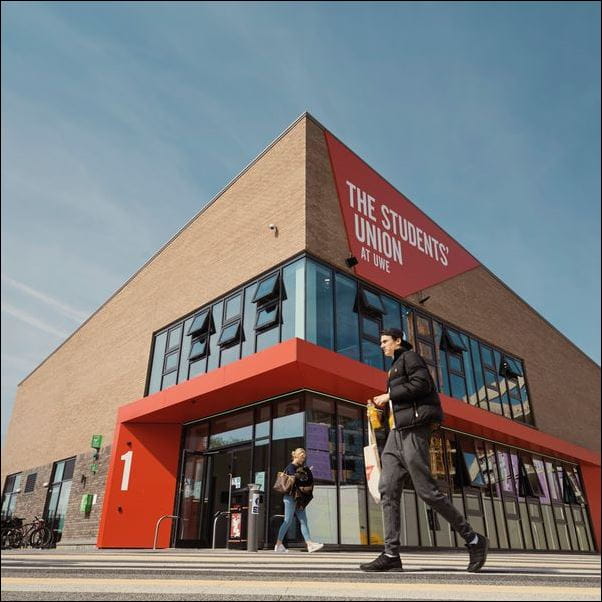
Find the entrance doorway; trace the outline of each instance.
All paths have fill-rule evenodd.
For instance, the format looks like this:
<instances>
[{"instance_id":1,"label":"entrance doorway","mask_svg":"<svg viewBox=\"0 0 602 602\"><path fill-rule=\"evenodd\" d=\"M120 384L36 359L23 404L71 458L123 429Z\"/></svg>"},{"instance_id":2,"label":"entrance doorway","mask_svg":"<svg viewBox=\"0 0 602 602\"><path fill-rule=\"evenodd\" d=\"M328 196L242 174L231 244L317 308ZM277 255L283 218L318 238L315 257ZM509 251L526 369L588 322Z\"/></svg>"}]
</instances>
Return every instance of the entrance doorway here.
<instances>
[{"instance_id":1,"label":"entrance doorway","mask_svg":"<svg viewBox=\"0 0 602 602\"><path fill-rule=\"evenodd\" d=\"M227 512L232 501L232 494L251 483L252 455L252 446L244 446L212 452L183 451L182 466L179 482L179 501L177 514L180 518L178 522L175 547L211 547L213 543L213 531L215 523L215 548L226 547L229 524L228 517L223 515L215 520L219 512Z\"/></svg>"}]
</instances>

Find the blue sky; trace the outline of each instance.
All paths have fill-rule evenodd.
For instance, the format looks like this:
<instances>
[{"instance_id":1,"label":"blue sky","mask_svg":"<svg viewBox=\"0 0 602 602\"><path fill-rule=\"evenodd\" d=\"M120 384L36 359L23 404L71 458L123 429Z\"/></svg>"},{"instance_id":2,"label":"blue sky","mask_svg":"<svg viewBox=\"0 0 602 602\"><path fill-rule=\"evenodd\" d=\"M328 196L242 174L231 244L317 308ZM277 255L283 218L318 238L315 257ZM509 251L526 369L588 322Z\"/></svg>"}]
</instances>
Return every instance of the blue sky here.
<instances>
[{"instance_id":1,"label":"blue sky","mask_svg":"<svg viewBox=\"0 0 602 602\"><path fill-rule=\"evenodd\" d=\"M204 3L2 2L2 264L2 439L5 433L18 384L268 144L304 111L309 111L595 361L600 364L600 4L596 2L364 3Z\"/></svg>"}]
</instances>

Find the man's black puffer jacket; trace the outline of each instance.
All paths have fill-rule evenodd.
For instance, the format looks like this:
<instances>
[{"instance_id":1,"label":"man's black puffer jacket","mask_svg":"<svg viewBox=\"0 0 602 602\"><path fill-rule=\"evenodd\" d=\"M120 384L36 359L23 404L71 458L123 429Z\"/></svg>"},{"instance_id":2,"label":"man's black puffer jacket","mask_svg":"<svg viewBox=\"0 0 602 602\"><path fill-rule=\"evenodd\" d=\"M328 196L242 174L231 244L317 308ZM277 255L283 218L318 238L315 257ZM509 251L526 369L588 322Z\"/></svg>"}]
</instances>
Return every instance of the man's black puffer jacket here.
<instances>
[{"instance_id":1,"label":"man's black puffer jacket","mask_svg":"<svg viewBox=\"0 0 602 602\"><path fill-rule=\"evenodd\" d=\"M389 392L395 417L395 424L398 429L410 428L431 423L440 423L443 419L443 413L439 396L427 366L422 357L412 350L410 344L404 341L403 348L395 352L394 361L388 373Z\"/></svg>"}]
</instances>

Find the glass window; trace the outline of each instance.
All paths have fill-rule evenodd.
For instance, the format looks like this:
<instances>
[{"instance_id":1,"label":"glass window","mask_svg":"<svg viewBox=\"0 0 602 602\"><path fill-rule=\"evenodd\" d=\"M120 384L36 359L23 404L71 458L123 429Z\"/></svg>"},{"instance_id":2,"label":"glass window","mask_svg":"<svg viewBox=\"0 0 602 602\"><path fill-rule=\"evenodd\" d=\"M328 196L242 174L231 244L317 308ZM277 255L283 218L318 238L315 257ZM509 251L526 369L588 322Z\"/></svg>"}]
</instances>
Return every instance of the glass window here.
<instances>
[{"instance_id":1,"label":"glass window","mask_svg":"<svg viewBox=\"0 0 602 602\"><path fill-rule=\"evenodd\" d=\"M68 506L75 463L75 457L54 463L53 472L50 486L47 493L47 498L44 517L54 531L55 537L55 541L60 541L64 525L66 512Z\"/></svg>"},{"instance_id":2,"label":"glass window","mask_svg":"<svg viewBox=\"0 0 602 602\"><path fill-rule=\"evenodd\" d=\"M357 295L357 284L355 280L337 273L336 272L335 277L336 336L336 351L348 357L358 360L360 359L358 315L354 308Z\"/></svg>"},{"instance_id":3,"label":"glass window","mask_svg":"<svg viewBox=\"0 0 602 602\"><path fill-rule=\"evenodd\" d=\"M449 369L460 374L464 374L462 356L452 353L448 353L448 363Z\"/></svg>"},{"instance_id":4,"label":"glass window","mask_svg":"<svg viewBox=\"0 0 602 602\"><path fill-rule=\"evenodd\" d=\"M243 328L242 357L245 357L255 352L255 331L254 327L257 311L257 305L252 301L257 287L257 283L253 283L245 288L244 297L244 311L242 327Z\"/></svg>"},{"instance_id":5,"label":"glass window","mask_svg":"<svg viewBox=\"0 0 602 602\"><path fill-rule=\"evenodd\" d=\"M358 407L339 402L337 405L339 442L337 460L339 475L341 540L341 544L367 544L367 516L365 500L365 475L363 451L363 431L362 427L364 411Z\"/></svg>"},{"instance_id":6,"label":"glass window","mask_svg":"<svg viewBox=\"0 0 602 602\"><path fill-rule=\"evenodd\" d=\"M174 385L177 384L177 378L178 374L175 370L165 375L164 376L162 382L162 390L166 390L165 389Z\"/></svg>"},{"instance_id":7,"label":"glass window","mask_svg":"<svg viewBox=\"0 0 602 602\"><path fill-rule=\"evenodd\" d=\"M533 457L533 466L535 470L537 476L540 492L540 500L541 502L549 504L551 500L549 494L549 490L545 473L545 466L543 460L537 457Z\"/></svg>"},{"instance_id":8,"label":"glass window","mask_svg":"<svg viewBox=\"0 0 602 602\"><path fill-rule=\"evenodd\" d=\"M508 356L504 355L501 362L500 371L501 375L515 378L519 376L523 376L523 373L521 365L519 361Z\"/></svg>"},{"instance_id":9,"label":"glass window","mask_svg":"<svg viewBox=\"0 0 602 602\"><path fill-rule=\"evenodd\" d=\"M282 318L281 339L283 341L296 337L301 339L305 338L305 260L301 259L283 268L282 272L283 276L283 285L281 311Z\"/></svg>"},{"instance_id":10,"label":"glass window","mask_svg":"<svg viewBox=\"0 0 602 602\"><path fill-rule=\"evenodd\" d=\"M445 348L449 351L453 351L458 353L463 351L467 351L467 348L464 343L459 333L449 328L445 328L444 332Z\"/></svg>"},{"instance_id":11,"label":"glass window","mask_svg":"<svg viewBox=\"0 0 602 602\"><path fill-rule=\"evenodd\" d=\"M308 341L329 349L333 349L333 328L334 324L333 307L333 292L332 271L328 268L311 261L307 261L307 283L306 316L306 337Z\"/></svg>"},{"instance_id":12,"label":"glass window","mask_svg":"<svg viewBox=\"0 0 602 602\"><path fill-rule=\"evenodd\" d=\"M255 330L262 330L273 326L277 324L279 315L278 308L279 310L278 302L258 309L257 314L255 326Z\"/></svg>"},{"instance_id":13,"label":"glass window","mask_svg":"<svg viewBox=\"0 0 602 602\"><path fill-rule=\"evenodd\" d=\"M432 333L431 329L430 320L422 317L423 316L416 315L416 323L417 335L425 337L430 338L432 337Z\"/></svg>"},{"instance_id":14,"label":"glass window","mask_svg":"<svg viewBox=\"0 0 602 602\"><path fill-rule=\"evenodd\" d=\"M361 297L360 295L362 309L367 311L371 313L383 314L385 311L383 303L380 295L362 287L361 290Z\"/></svg>"},{"instance_id":15,"label":"glass window","mask_svg":"<svg viewBox=\"0 0 602 602\"><path fill-rule=\"evenodd\" d=\"M71 459L65 461L64 468L63 477L63 481L72 479L75 463L75 458L71 458Z\"/></svg>"},{"instance_id":16,"label":"glass window","mask_svg":"<svg viewBox=\"0 0 602 602\"><path fill-rule=\"evenodd\" d=\"M522 455L520 459L522 467L522 478L527 482L523 484L524 495L534 497L543 497L543 492L538 475L532 459L528 456Z\"/></svg>"},{"instance_id":17,"label":"glass window","mask_svg":"<svg viewBox=\"0 0 602 602\"><path fill-rule=\"evenodd\" d=\"M167 333L166 331L155 336L151 374L148 390L149 395L160 390L161 386L161 380L163 372L163 367L166 343L167 339Z\"/></svg>"},{"instance_id":18,"label":"glass window","mask_svg":"<svg viewBox=\"0 0 602 602\"><path fill-rule=\"evenodd\" d=\"M303 437L304 433L304 412L301 411L301 402L299 398L295 397L281 402L275 407L275 416L272 422L272 440L289 439Z\"/></svg>"},{"instance_id":19,"label":"glass window","mask_svg":"<svg viewBox=\"0 0 602 602\"><path fill-rule=\"evenodd\" d=\"M167 347L169 351L180 346L180 340L182 332L182 326L180 323L179 325L169 330L168 339L168 345Z\"/></svg>"},{"instance_id":20,"label":"glass window","mask_svg":"<svg viewBox=\"0 0 602 602\"><path fill-rule=\"evenodd\" d=\"M513 496L515 495L514 482L510 460L510 455L506 452L498 449L497 458L498 467L500 474L500 483L502 492Z\"/></svg>"},{"instance_id":21,"label":"glass window","mask_svg":"<svg viewBox=\"0 0 602 602\"><path fill-rule=\"evenodd\" d=\"M193 340L188 360L198 359L205 356L208 350L208 346L207 337L200 339Z\"/></svg>"},{"instance_id":22,"label":"glass window","mask_svg":"<svg viewBox=\"0 0 602 602\"><path fill-rule=\"evenodd\" d=\"M241 310L241 295L240 293L226 300L225 305L225 312L224 321L226 322L231 320L236 317L240 316Z\"/></svg>"},{"instance_id":23,"label":"glass window","mask_svg":"<svg viewBox=\"0 0 602 602\"><path fill-rule=\"evenodd\" d=\"M225 346L234 344L238 342L240 337L240 320L235 322L227 325L225 325L222 329L218 343L219 346Z\"/></svg>"},{"instance_id":24,"label":"glass window","mask_svg":"<svg viewBox=\"0 0 602 602\"><path fill-rule=\"evenodd\" d=\"M208 442L208 436L209 426L208 422L203 422L186 427L185 441L184 448L189 451L196 451L201 452L206 451Z\"/></svg>"},{"instance_id":25,"label":"glass window","mask_svg":"<svg viewBox=\"0 0 602 602\"><path fill-rule=\"evenodd\" d=\"M452 397L466 401L467 401L467 397L466 386L465 381L463 377L452 372L450 372L450 379L451 393Z\"/></svg>"},{"instance_id":26,"label":"glass window","mask_svg":"<svg viewBox=\"0 0 602 602\"><path fill-rule=\"evenodd\" d=\"M332 400L322 398L309 394L306 404L306 438L307 464L313 466L312 471L315 479L324 482L334 483L336 466L335 452L334 405Z\"/></svg>"},{"instance_id":27,"label":"glass window","mask_svg":"<svg viewBox=\"0 0 602 602\"><path fill-rule=\"evenodd\" d=\"M191 345L193 340L192 336L187 334L189 328L194 318L190 316L183 324L183 330L184 334L180 351L180 357L178 375L178 382L183 382L189 379L189 363L188 359L190 354Z\"/></svg>"},{"instance_id":28,"label":"glass window","mask_svg":"<svg viewBox=\"0 0 602 602\"><path fill-rule=\"evenodd\" d=\"M434 348L431 344L418 340L418 346L417 350L419 355L425 359L426 361L435 362Z\"/></svg>"},{"instance_id":29,"label":"glass window","mask_svg":"<svg viewBox=\"0 0 602 602\"><path fill-rule=\"evenodd\" d=\"M20 490L20 485L22 473L15 473L17 474L9 475L6 479L3 494L1 514L2 518L8 518L12 517L16 505L17 495Z\"/></svg>"},{"instance_id":30,"label":"glass window","mask_svg":"<svg viewBox=\"0 0 602 602\"><path fill-rule=\"evenodd\" d=\"M385 312L382 317L382 324L385 329L394 328L401 329L407 336L407 330L402 325L401 319L400 304L395 300L385 295L381 296L385 310Z\"/></svg>"},{"instance_id":31,"label":"glass window","mask_svg":"<svg viewBox=\"0 0 602 602\"><path fill-rule=\"evenodd\" d=\"M193 321L188 329L187 334L192 335L199 333L205 333L209 330L210 324L210 309L205 309L199 313L194 317Z\"/></svg>"},{"instance_id":32,"label":"glass window","mask_svg":"<svg viewBox=\"0 0 602 602\"><path fill-rule=\"evenodd\" d=\"M260 281L260 282L253 298L253 302L257 303L261 303L277 296L279 296L279 273L275 273Z\"/></svg>"},{"instance_id":33,"label":"glass window","mask_svg":"<svg viewBox=\"0 0 602 602\"><path fill-rule=\"evenodd\" d=\"M179 353L176 351L169 354L165 357L164 373L170 372L176 369L178 365Z\"/></svg>"},{"instance_id":34,"label":"glass window","mask_svg":"<svg viewBox=\"0 0 602 602\"><path fill-rule=\"evenodd\" d=\"M486 484L482 474L480 465L476 455L473 451L468 451L464 449L462 452L466 469L468 474L470 485L478 487L484 487Z\"/></svg>"},{"instance_id":35,"label":"glass window","mask_svg":"<svg viewBox=\"0 0 602 602\"><path fill-rule=\"evenodd\" d=\"M564 499L565 503L576 504L584 504L584 500L578 476L574 467L566 467L564 471Z\"/></svg>"},{"instance_id":36,"label":"glass window","mask_svg":"<svg viewBox=\"0 0 602 602\"><path fill-rule=\"evenodd\" d=\"M258 352L271 346L278 344L280 341L279 332L279 328L275 327L267 327L262 330L258 331L256 343L256 351Z\"/></svg>"},{"instance_id":37,"label":"glass window","mask_svg":"<svg viewBox=\"0 0 602 602\"><path fill-rule=\"evenodd\" d=\"M363 316L362 318L363 334L368 337L376 341L380 341L380 322L376 320Z\"/></svg>"},{"instance_id":38,"label":"glass window","mask_svg":"<svg viewBox=\"0 0 602 602\"><path fill-rule=\"evenodd\" d=\"M220 348L218 340L221 333L215 333L211 333L209 337L209 351L207 361L207 372L211 371L219 366L220 354ZM212 310L213 319L216 324L222 324L223 300L213 305Z\"/></svg>"},{"instance_id":39,"label":"glass window","mask_svg":"<svg viewBox=\"0 0 602 602\"><path fill-rule=\"evenodd\" d=\"M379 344L368 339L363 339L361 344L362 354L362 362L372 366L380 370L384 370L384 356Z\"/></svg>"},{"instance_id":40,"label":"glass window","mask_svg":"<svg viewBox=\"0 0 602 602\"><path fill-rule=\"evenodd\" d=\"M413 311L409 308L401 304L402 321L403 327L402 329L406 336L406 340L412 344L415 342L414 329Z\"/></svg>"},{"instance_id":41,"label":"glass window","mask_svg":"<svg viewBox=\"0 0 602 602\"><path fill-rule=\"evenodd\" d=\"M253 436L253 410L239 412L216 418L211 421L210 428L209 449L227 446L251 440Z\"/></svg>"},{"instance_id":42,"label":"glass window","mask_svg":"<svg viewBox=\"0 0 602 602\"><path fill-rule=\"evenodd\" d=\"M485 345L481 345L481 354L484 365L491 368L495 368L495 363L493 357L493 353L491 349Z\"/></svg>"}]
</instances>

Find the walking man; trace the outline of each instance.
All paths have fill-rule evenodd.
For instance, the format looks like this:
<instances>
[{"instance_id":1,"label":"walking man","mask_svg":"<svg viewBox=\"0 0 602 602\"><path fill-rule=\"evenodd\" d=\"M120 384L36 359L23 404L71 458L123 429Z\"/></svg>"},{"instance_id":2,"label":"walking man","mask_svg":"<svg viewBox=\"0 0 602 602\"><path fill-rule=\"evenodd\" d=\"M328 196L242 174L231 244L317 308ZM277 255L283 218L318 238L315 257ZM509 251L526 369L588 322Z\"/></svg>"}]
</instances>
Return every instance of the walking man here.
<instances>
[{"instance_id":1,"label":"walking man","mask_svg":"<svg viewBox=\"0 0 602 602\"><path fill-rule=\"evenodd\" d=\"M418 496L447 520L466 542L469 554L468 572L478 572L485 564L489 543L487 538L475 532L465 519L438 488L430 472L429 445L432 427L443 420L443 414L437 390L425 362L403 338L403 332L395 327L381 331L380 346L385 356L394 358L388 374L388 392L375 397L372 401L377 407L388 410L390 430L381 457L382 470L379 485L384 523L385 548L383 553L372 562L359 565L362 570L371 572L402 571L400 555L400 505L401 495L406 478L411 479Z\"/></svg>"}]
</instances>

